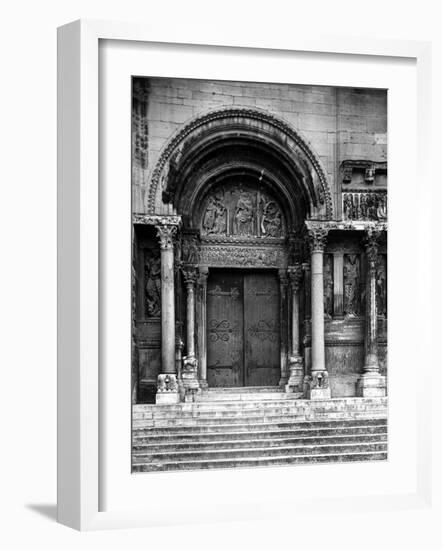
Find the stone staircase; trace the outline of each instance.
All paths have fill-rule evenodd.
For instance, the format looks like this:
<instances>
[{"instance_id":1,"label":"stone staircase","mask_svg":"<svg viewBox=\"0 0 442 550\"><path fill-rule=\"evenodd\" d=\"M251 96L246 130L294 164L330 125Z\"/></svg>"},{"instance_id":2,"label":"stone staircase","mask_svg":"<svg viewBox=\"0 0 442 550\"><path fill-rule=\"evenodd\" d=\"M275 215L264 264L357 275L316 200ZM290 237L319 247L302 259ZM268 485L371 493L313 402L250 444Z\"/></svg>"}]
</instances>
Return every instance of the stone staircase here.
<instances>
[{"instance_id":1,"label":"stone staircase","mask_svg":"<svg viewBox=\"0 0 442 550\"><path fill-rule=\"evenodd\" d=\"M197 402L174 405L135 405L133 413L133 472L184 470L285 465L298 463L385 460L387 456L387 398L349 398L314 401L298 399L275 388L271 391L248 389L248 391L211 390L201 395Z\"/></svg>"}]
</instances>

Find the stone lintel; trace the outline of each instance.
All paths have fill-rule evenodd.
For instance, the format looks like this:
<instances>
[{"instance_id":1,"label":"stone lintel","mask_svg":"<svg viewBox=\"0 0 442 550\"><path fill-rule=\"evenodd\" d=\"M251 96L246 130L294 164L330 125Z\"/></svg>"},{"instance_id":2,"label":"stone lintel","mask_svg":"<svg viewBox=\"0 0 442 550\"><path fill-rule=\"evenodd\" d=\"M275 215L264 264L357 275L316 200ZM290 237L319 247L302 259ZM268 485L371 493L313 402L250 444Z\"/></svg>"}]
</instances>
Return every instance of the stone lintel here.
<instances>
[{"instance_id":1,"label":"stone lintel","mask_svg":"<svg viewBox=\"0 0 442 550\"><path fill-rule=\"evenodd\" d=\"M388 222L358 221L340 221L306 220L305 224L307 231L317 230L334 231L332 230L349 231L368 231L373 230L381 232L388 230Z\"/></svg>"},{"instance_id":2,"label":"stone lintel","mask_svg":"<svg viewBox=\"0 0 442 550\"><path fill-rule=\"evenodd\" d=\"M132 221L134 224L151 225L157 226L160 225L171 225L179 227L182 222L181 216L175 215L161 215L139 214L132 214Z\"/></svg>"}]
</instances>

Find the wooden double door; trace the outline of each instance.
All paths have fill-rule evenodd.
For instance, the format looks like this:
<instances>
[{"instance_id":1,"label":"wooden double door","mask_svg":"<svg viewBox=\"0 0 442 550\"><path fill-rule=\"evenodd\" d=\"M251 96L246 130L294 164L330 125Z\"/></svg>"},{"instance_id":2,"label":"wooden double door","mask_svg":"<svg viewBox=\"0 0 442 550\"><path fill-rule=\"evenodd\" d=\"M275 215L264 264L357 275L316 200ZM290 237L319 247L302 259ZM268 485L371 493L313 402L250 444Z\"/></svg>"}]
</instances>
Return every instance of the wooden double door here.
<instances>
[{"instance_id":1,"label":"wooden double door","mask_svg":"<svg viewBox=\"0 0 442 550\"><path fill-rule=\"evenodd\" d=\"M211 270L208 281L207 296L207 378L209 387L266 386L278 385L280 378L280 359L279 286L276 272L269 271Z\"/></svg>"}]
</instances>

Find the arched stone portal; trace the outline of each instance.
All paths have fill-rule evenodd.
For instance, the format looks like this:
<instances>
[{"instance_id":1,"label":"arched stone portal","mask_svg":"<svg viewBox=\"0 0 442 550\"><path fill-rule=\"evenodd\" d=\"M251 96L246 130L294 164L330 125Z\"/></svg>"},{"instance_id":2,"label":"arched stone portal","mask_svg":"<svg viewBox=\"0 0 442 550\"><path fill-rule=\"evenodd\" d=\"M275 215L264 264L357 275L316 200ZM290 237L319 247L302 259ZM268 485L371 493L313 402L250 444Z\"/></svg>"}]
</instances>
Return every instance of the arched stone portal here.
<instances>
[{"instance_id":1,"label":"arched stone portal","mask_svg":"<svg viewBox=\"0 0 442 550\"><path fill-rule=\"evenodd\" d=\"M343 254L338 251L331 265L329 254L323 263L328 231L367 231L368 224L334 220L332 197L325 173L317 156L297 131L281 119L260 110L227 108L210 112L191 121L169 140L149 178L145 214L134 215L134 223L155 225L160 239L161 257L161 293L156 285L151 285L161 300L161 339L161 367L157 387L157 403L167 403L193 399L196 393L210 386L283 386L285 390L310 399L331 397L325 358L325 322L331 302L335 301L337 318L342 297ZM337 281L329 286L333 263ZM376 371L374 385L385 383ZM374 329L369 341L377 339ZM369 318L376 317L373 306ZM324 264L328 278L324 282ZM308 356L309 368L304 370Z\"/></svg>"},{"instance_id":2,"label":"arched stone portal","mask_svg":"<svg viewBox=\"0 0 442 550\"><path fill-rule=\"evenodd\" d=\"M306 254L304 247L305 220L330 220L333 212L330 189L319 160L304 139L284 121L257 109L223 109L208 113L192 121L170 140L164 149L153 172L146 207L152 214L180 216L181 230L175 261L180 267L176 289L178 323L186 326L183 363L178 382L186 394L207 386L280 385L302 395L303 363L299 349L299 294L303 260ZM187 305L180 310L181 293L186 295Z\"/></svg>"}]
</instances>

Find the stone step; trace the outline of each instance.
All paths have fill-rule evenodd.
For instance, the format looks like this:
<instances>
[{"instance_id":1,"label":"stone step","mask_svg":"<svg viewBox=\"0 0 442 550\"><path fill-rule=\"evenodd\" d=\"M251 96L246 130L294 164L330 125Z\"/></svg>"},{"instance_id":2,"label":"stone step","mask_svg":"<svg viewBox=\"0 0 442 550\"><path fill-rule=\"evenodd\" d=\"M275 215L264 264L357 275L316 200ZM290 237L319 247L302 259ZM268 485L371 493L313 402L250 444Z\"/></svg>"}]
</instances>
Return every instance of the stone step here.
<instances>
[{"instance_id":1,"label":"stone step","mask_svg":"<svg viewBox=\"0 0 442 550\"><path fill-rule=\"evenodd\" d=\"M259 438L286 437L312 437L336 435L355 435L360 434L365 435L387 433L387 428L386 424L365 425L340 427L311 427L307 428L299 427L290 423L287 427L280 427L274 430L274 426L256 426L254 430L250 425L220 426L215 426L213 430L206 429L207 427L202 431L197 428L171 429L158 429L138 430L134 431L133 442L138 443L165 441L181 441L185 442L197 438L201 441L210 440L222 440L227 437L232 440L253 436L254 439Z\"/></svg>"},{"instance_id":2,"label":"stone step","mask_svg":"<svg viewBox=\"0 0 442 550\"><path fill-rule=\"evenodd\" d=\"M380 460L387 460L387 451L368 451L366 452L350 452L335 454L328 453L324 454L320 453L308 455L281 455L270 457L262 457L248 458L196 460L176 462L146 463L134 464L131 470L135 473L140 472L183 470L220 469L227 469L239 467L247 467L252 468L264 466L280 466L296 464L343 462L356 462Z\"/></svg>"},{"instance_id":3,"label":"stone step","mask_svg":"<svg viewBox=\"0 0 442 550\"><path fill-rule=\"evenodd\" d=\"M294 455L331 454L335 455L343 453L368 452L380 451L385 452L387 448L386 442L370 443L358 442L354 443L324 444L313 445L313 444L281 446L276 448L262 447L250 447L238 449L222 449L206 450L201 452L195 451L142 452L135 452L131 455L133 464L139 464L160 462L160 463L203 460L212 459L229 459L252 458L273 457L277 452L277 456Z\"/></svg>"},{"instance_id":4,"label":"stone step","mask_svg":"<svg viewBox=\"0 0 442 550\"><path fill-rule=\"evenodd\" d=\"M378 443L387 441L387 435L384 433L371 434L332 435L316 437L312 436L302 437L281 437L259 438L250 439L250 434L243 434L243 439L230 439L232 438L218 440L202 441L198 438L194 438L190 441L183 441L154 442L149 438L143 438L135 442L132 450L146 453L190 451L201 452L214 449L219 450L249 448L257 447L266 448L271 447L271 448L292 446L351 443Z\"/></svg>"},{"instance_id":5,"label":"stone step","mask_svg":"<svg viewBox=\"0 0 442 550\"><path fill-rule=\"evenodd\" d=\"M386 424L385 417L374 418L368 419L364 418L342 419L333 419L320 421L307 421L294 415L286 415L282 416L276 415L249 416L241 415L233 418L220 417L222 418L209 417L211 418L186 418L185 422L181 417L166 419L156 420L150 423L146 420L140 421L134 421L132 426L135 431L146 429L166 430L171 428L188 430L195 429L202 431L213 430L218 426L223 429L229 426L240 425L245 429L258 429L267 426L272 426L275 428L283 428L291 425L297 427L304 423L304 427L313 427L314 424L320 427L339 427L363 425L374 425L376 420L380 424ZM354 424L347 424L351 422Z\"/></svg>"},{"instance_id":6,"label":"stone step","mask_svg":"<svg viewBox=\"0 0 442 550\"><path fill-rule=\"evenodd\" d=\"M311 410L307 407L303 407L292 401L264 401L260 402L229 403L197 404L193 404L187 408L185 406L178 408L174 407L154 406L149 410L137 411L133 413L133 419L136 420L154 418L166 418L179 416L184 417L212 415L216 416L226 414L236 415L237 414L260 414L264 412L279 414L290 414L304 415ZM366 411L382 411L385 415L385 409L376 405L369 406L365 405L358 408L353 408L351 412ZM331 410L327 409L326 413L340 412L339 407ZM319 408L314 411L318 414L322 412Z\"/></svg>"},{"instance_id":7,"label":"stone step","mask_svg":"<svg viewBox=\"0 0 442 550\"><path fill-rule=\"evenodd\" d=\"M312 415L314 412L353 411L382 410L386 413L386 402L382 399L356 399L352 398L344 399L326 400L319 402L313 402L309 400L302 400L290 398L281 399L279 394L275 394L278 398L270 399L262 399L239 401L231 400L208 402L183 403L172 405L134 405L133 410L133 418L137 419L142 418L150 418L155 415L170 414L175 415L186 413L209 411L239 410L243 411L253 409L271 409L277 407L289 408L304 413L311 411ZM226 397L232 394L225 393Z\"/></svg>"}]
</instances>

